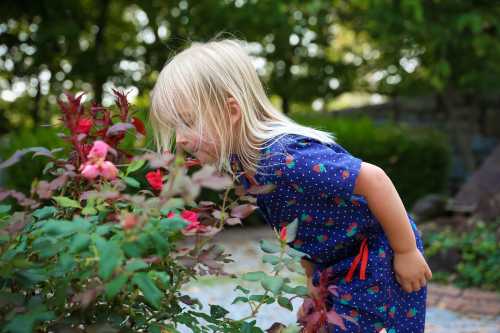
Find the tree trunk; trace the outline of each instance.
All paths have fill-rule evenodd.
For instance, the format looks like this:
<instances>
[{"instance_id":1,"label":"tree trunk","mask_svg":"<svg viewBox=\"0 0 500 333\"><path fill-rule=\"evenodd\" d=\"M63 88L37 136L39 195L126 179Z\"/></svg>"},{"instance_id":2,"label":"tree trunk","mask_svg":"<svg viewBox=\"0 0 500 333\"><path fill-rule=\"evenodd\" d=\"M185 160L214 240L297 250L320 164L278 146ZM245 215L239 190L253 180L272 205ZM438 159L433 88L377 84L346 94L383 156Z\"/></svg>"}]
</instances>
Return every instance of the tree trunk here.
<instances>
[{"instance_id":1,"label":"tree trunk","mask_svg":"<svg viewBox=\"0 0 500 333\"><path fill-rule=\"evenodd\" d=\"M284 114L288 114L290 110L289 99L287 96L281 96L282 100L282 110Z\"/></svg>"},{"instance_id":2,"label":"tree trunk","mask_svg":"<svg viewBox=\"0 0 500 333\"><path fill-rule=\"evenodd\" d=\"M100 5L99 15L96 23L98 30L95 37L95 60L97 65L96 70L94 74L94 80L93 85L95 96L95 101L102 104L103 85L106 81L107 77L103 74L104 66L106 66L105 55L105 39L104 39L107 22L109 7L110 0L103 0L98 2Z\"/></svg>"},{"instance_id":3,"label":"tree trunk","mask_svg":"<svg viewBox=\"0 0 500 333\"><path fill-rule=\"evenodd\" d=\"M41 86L39 78L37 81L37 91L34 99L34 103L32 111L34 125L35 129L40 123L41 118L40 111L41 90Z\"/></svg>"}]
</instances>

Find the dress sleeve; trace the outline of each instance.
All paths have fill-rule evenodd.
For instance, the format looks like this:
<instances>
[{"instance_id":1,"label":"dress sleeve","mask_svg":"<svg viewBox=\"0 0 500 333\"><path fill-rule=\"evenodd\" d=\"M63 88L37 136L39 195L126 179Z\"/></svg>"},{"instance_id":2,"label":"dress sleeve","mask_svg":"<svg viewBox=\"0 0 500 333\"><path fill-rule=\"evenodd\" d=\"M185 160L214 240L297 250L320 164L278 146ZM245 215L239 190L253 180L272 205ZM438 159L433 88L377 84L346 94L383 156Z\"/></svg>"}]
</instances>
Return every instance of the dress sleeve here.
<instances>
[{"instance_id":1,"label":"dress sleeve","mask_svg":"<svg viewBox=\"0 0 500 333\"><path fill-rule=\"evenodd\" d=\"M281 181L283 186L290 186L294 190L307 196L324 195L339 197L345 200L349 199L353 193L356 179L361 166L362 160L349 154L344 148L337 144L324 144L313 139L304 139L291 142L286 144L282 157L284 160L281 167L282 173Z\"/></svg>"}]
</instances>

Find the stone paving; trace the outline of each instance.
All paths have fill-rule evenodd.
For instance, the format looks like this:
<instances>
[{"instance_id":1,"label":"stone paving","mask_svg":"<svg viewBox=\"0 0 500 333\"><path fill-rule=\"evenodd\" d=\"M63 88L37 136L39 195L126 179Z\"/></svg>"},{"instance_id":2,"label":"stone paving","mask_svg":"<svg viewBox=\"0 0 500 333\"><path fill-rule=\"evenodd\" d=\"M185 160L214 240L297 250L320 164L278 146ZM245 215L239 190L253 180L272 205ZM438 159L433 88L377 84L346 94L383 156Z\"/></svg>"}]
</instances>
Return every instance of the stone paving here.
<instances>
[{"instance_id":1,"label":"stone paving","mask_svg":"<svg viewBox=\"0 0 500 333\"><path fill-rule=\"evenodd\" d=\"M457 288L430 283L428 287L428 305L426 317L426 333L500 333L500 298L498 293L487 292L475 289L461 290ZM246 228L236 227L217 235L214 241L223 245L227 253L231 253L234 262L226 265L225 271L229 273L235 273L239 275L244 272L262 270L270 273L270 266L261 262L261 253L258 243L260 239L273 239L274 235L270 227ZM235 297L241 295L233 290L238 283L251 290L262 290L250 282L242 281L236 281L230 278L211 277L201 279L188 285L185 290L187 294L199 299L202 304L220 304L230 311L230 317L235 319L244 317L249 314L249 308L247 304L231 304ZM260 328L268 328L275 322L280 322L286 325L296 322L296 312L302 303L302 299L296 299L291 302L294 310L291 312L275 304L263 306L256 319ZM296 274L286 275L299 284L304 284L304 277ZM180 332L191 332L185 326ZM207 306L204 310L209 311Z\"/></svg>"}]
</instances>

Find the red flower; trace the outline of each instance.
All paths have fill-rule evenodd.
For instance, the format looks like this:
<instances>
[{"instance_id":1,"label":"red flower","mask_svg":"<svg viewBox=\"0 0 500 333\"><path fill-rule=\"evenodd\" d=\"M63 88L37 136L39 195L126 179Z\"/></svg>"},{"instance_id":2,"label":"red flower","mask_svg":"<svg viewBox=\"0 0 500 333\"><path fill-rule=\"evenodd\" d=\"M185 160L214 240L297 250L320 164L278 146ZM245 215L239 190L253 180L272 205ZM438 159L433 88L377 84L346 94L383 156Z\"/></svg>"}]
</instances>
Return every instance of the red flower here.
<instances>
[{"instance_id":1,"label":"red flower","mask_svg":"<svg viewBox=\"0 0 500 333\"><path fill-rule=\"evenodd\" d=\"M144 124L140 119L136 117L132 117L131 124L136 128L137 132L145 136L146 134L146 132Z\"/></svg>"},{"instance_id":2,"label":"red flower","mask_svg":"<svg viewBox=\"0 0 500 333\"><path fill-rule=\"evenodd\" d=\"M198 215L195 211L185 210L181 212L180 217L190 223L184 228L183 233L186 235L193 234L191 233L203 232L206 230L206 226L200 223L198 219ZM173 212L169 212L167 216L167 218L171 218L175 215Z\"/></svg>"},{"instance_id":3,"label":"red flower","mask_svg":"<svg viewBox=\"0 0 500 333\"><path fill-rule=\"evenodd\" d=\"M92 127L93 123L92 119L84 118L82 118L78 120L77 125L75 129L76 134L88 134L90 130Z\"/></svg>"},{"instance_id":4,"label":"red flower","mask_svg":"<svg viewBox=\"0 0 500 333\"><path fill-rule=\"evenodd\" d=\"M287 229L285 225L281 230L280 233L280 237L281 241L286 242Z\"/></svg>"},{"instance_id":5,"label":"red flower","mask_svg":"<svg viewBox=\"0 0 500 333\"><path fill-rule=\"evenodd\" d=\"M155 190L162 190L163 184L162 176L160 168L155 171L151 171L146 174L146 178L151 187Z\"/></svg>"}]
</instances>

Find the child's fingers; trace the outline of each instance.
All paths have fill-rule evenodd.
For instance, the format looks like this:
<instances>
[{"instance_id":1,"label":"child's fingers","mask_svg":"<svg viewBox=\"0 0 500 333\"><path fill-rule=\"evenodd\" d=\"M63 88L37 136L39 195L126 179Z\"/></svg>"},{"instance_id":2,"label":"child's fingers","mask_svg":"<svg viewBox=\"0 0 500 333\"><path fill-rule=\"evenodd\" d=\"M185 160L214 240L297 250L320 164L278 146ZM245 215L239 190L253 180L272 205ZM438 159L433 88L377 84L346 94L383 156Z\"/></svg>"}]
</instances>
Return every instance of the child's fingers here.
<instances>
[{"instance_id":1,"label":"child's fingers","mask_svg":"<svg viewBox=\"0 0 500 333\"><path fill-rule=\"evenodd\" d=\"M425 276L427 280L431 280L432 276L432 274L431 270L427 267L425 274Z\"/></svg>"},{"instance_id":2,"label":"child's fingers","mask_svg":"<svg viewBox=\"0 0 500 333\"><path fill-rule=\"evenodd\" d=\"M423 276L420 280L420 286L421 288L425 287L427 283L425 278Z\"/></svg>"},{"instance_id":3,"label":"child's fingers","mask_svg":"<svg viewBox=\"0 0 500 333\"><path fill-rule=\"evenodd\" d=\"M414 280L416 281L412 281L411 286L412 284L412 292L413 292L417 291L421 289L420 281L418 280Z\"/></svg>"},{"instance_id":4,"label":"child's fingers","mask_svg":"<svg viewBox=\"0 0 500 333\"><path fill-rule=\"evenodd\" d=\"M403 280L396 274L396 279L397 281L400 285L404 291L408 292L412 292L413 287L412 287L411 283L408 282Z\"/></svg>"}]
</instances>

